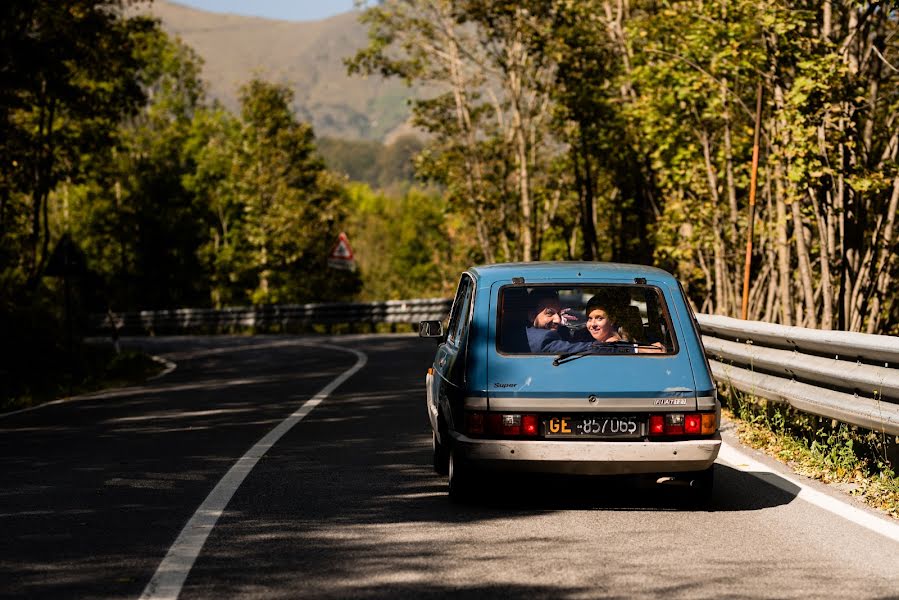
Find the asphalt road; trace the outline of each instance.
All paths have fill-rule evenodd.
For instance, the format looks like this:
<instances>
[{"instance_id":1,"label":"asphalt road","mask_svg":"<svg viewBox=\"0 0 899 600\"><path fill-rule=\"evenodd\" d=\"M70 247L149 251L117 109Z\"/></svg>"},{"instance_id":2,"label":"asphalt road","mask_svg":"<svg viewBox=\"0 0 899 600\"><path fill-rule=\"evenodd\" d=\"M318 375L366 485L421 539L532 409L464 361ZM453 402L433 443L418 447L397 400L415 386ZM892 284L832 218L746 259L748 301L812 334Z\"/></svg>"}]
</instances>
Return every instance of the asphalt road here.
<instances>
[{"instance_id":1,"label":"asphalt road","mask_svg":"<svg viewBox=\"0 0 899 600\"><path fill-rule=\"evenodd\" d=\"M451 505L445 494L445 481L430 470L430 436L423 401L423 376L433 356L434 344L405 336L358 336L330 340L365 353L368 362L277 441L248 473L209 535L181 590L181 598L237 597L284 598L507 597L586 598L680 597L693 598L899 598L899 543L797 497L798 489L771 473L754 473L718 463L712 505L697 510L680 490L628 480L534 478L496 479L484 491L484 502L468 506ZM24 598L139 598L184 526L233 464L265 435L357 361L353 353L308 345L309 339L281 337L155 338L138 342L177 363L177 370L140 388L108 392L0 418L0 596Z\"/></svg>"}]
</instances>

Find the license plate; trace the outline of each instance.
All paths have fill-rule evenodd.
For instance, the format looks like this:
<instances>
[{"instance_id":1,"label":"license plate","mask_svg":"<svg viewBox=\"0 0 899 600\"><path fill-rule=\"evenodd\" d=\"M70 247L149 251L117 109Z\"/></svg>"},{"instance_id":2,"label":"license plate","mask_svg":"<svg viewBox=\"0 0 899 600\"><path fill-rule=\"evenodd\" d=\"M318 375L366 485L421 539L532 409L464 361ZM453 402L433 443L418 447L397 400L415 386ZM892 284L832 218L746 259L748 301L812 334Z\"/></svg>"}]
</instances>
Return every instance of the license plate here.
<instances>
[{"instance_id":1,"label":"license plate","mask_svg":"<svg viewBox=\"0 0 899 600\"><path fill-rule=\"evenodd\" d=\"M632 416L605 416L573 417L556 417L544 419L543 424L544 437L549 438L565 438L578 437L611 438L627 437L638 438L644 435L643 429L644 425L643 420Z\"/></svg>"}]
</instances>

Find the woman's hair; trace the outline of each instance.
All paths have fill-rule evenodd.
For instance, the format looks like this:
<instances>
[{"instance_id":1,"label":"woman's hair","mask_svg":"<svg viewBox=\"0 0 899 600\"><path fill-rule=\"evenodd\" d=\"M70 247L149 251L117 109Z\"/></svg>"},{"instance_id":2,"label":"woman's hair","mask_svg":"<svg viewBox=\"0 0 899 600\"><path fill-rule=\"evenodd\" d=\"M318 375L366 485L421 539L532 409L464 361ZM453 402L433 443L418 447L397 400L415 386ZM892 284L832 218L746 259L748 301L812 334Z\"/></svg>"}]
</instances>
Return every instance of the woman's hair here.
<instances>
[{"instance_id":1,"label":"woman's hair","mask_svg":"<svg viewBox=\"0 0 899 600\"><path fill-rule=\"evenodd\" d=\"M598 293L589 299L586 306L586 314L588 317L591 311L598 309L603 310L612 321L617 323L617 319L615 317L619 311L615 310L617 303L608 294Z\"/></svg>"}]
</instances>

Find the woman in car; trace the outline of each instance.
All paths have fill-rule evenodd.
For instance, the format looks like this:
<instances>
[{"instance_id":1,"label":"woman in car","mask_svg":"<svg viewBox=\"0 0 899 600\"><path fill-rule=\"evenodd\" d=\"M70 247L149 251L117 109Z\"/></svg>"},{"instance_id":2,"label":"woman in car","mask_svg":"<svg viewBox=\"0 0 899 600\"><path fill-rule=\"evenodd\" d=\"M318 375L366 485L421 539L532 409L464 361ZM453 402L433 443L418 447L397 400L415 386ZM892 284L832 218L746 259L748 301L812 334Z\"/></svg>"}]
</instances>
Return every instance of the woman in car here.
<instances>
[{"instance_id":1,"label":"woman in car","mask_svg":"<svg viewBox=\"0 0 899 600\"><path fill-rule=\"evenodd\" d=\"M627 309L618 307L607 298L595 295L588 301L586 309L587 318L586 329L596 343L631 342L636 342L634 335L642 332L631 332L619 324L622 320L620 316ZM664 346L657 342L650 345L634 343L634 353L661 353L665 351Z\"/></svg>"},{"instance_id":2,"label":"woman in car","mask_svg":"<svg viewBox=\"0 0 899 600\"><path fill-rule=\"evenodd\" d=\"M630 338L624 339L617 323L618 319L613 318L613 312L610 308L611 304L603 300L597 295L590 299L587 305L586 310L587 317L586 326L587 330L595 341L605 343L621 341L632 341Z\"/></svg>"}]
</instances>

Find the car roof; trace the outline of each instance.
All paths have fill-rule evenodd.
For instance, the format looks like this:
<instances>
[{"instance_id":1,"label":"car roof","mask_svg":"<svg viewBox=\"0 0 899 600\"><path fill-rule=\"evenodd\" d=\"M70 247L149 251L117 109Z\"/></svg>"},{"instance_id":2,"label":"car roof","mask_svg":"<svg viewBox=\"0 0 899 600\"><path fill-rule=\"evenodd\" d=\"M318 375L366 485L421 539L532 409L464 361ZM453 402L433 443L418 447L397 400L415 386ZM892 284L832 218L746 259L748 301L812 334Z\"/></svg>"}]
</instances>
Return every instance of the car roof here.
<instances>
[{"instance_id":1,"label":"car roof","mask_svg":"<svg viewBox=\"0 0 899 600\"><path fill-rule=\"evenodd\" d=\"M483 284L491 284L497 281L507 281L514 277L522 277L525 284L530 280L539 280L545 283L547 279L571 283L579 278L592 279L631 279L640 277L668 281L676 285L676 279L666 271L650 266L620 263L577 261L568 261L550 262L527 262L492 264L473 267L468 270Z\"/></svg>"}]
</instances>

